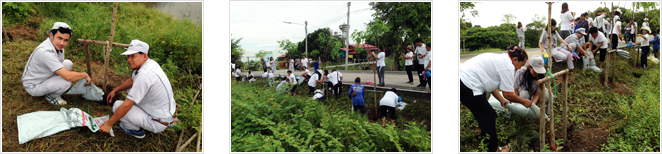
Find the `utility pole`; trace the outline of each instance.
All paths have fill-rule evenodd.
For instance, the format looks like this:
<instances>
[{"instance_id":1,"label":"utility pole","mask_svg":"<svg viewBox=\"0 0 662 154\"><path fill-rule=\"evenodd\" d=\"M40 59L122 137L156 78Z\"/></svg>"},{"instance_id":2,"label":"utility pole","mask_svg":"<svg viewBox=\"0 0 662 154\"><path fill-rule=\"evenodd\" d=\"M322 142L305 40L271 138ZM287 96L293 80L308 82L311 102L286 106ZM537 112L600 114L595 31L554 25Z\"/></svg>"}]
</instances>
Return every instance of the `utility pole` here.
<instances>
[{"instance_id":1,"label":"utility pole","mask_svg":"<svg viewBox=\"0 0 662 154\"><path fill-rule=\"evenodd\" d=\"M346 41L346 45L345 52L346 50L345 57L345 71L349 70L348 69L348 59L349 47L348 49L349 41L349 37L348 39L349 33L349 26L350 28L349 19L349 14L350 16L349 10L351 3L352 2L348 2L347 4L348 8L347 17L347 26L345 28L345 32L346 38L345 36Z\"/></svg>"},{"instance_id":2,"label":"utility pole","mask_svg":"<svg viewBox=\"0 0 662 154\"><path fill-rule=\"evenodd\" d=\"M307 35L308 37L307 28L307 21L305 21L305 26L304 24L305 28L305 33L306 31L305 40L305 51L306 49L305 53L307 59L308 57L307 52L308 54L307 45Z\"/></svg>"}]
</instances>

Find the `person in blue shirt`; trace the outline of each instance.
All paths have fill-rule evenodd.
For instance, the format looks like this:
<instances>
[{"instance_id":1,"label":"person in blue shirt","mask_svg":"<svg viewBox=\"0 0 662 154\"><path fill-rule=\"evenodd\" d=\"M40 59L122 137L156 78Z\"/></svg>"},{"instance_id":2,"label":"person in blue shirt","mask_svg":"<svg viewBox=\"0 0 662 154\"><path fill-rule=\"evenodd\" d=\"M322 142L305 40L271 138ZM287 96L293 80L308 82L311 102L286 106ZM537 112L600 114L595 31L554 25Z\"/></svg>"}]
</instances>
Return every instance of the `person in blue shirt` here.
<instances>
[{"instance_id":1,"label":"person in blue shirt","mask_svg":"<svg viewBox=\"0 0 662 154\"><path fill-rule=\"evenodd\" d=\"M359 113L364 114L366 113L366 109L364 101L364 97L365 89L362 85L360 85L361 80L358 76L355 80L355 84L352 85L348 94L349 96L352 100L352 104L354 108L354 111L361 112Z\"/></svg>"},{"instance_id":2,"label":"person in blue shirt","mask_svg":"<svg viewBox=\"0 0 662 154\"><path fill-rule=\"evenodd\" d=\"M314 64L314 65L315 70L313 71L317 72L319 69L319 62L315 60L313 60Z\"/></svg>"},{"instance_id":3,"label":"person in blue shirt","mask_svg":"<svg viewBox=\"0 0 662 154\"><path fill-rule=\"evenodd\" d=\"M649 44L653 46L653 54L655 58L659 58L660 41L659 36L658 34L657 36L657 30L652 30L652 34L654 35L654 39L649 42Z\"/></svg>"}]
</instances>

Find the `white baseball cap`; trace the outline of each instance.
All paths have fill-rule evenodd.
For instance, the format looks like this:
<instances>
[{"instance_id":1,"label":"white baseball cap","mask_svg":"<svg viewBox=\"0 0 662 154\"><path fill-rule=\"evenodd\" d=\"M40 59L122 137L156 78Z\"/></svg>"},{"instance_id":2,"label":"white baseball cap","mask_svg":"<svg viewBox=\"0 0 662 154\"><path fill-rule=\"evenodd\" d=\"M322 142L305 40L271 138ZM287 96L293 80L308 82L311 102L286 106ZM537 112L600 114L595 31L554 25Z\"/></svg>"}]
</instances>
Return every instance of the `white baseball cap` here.
<instances>
[{"instance_id":1,"label":"white baseball cap","mask_svg":"<svg viewBox=\"0 0 662 154\"><path fill-rule=\"evenodd\" d=\"M149 47L150 46L146 43L136 39L134 40L132 40L129 46L125 52L121 53L121 55L129 55L134 54L139 52L148 53Z\"/></svg>"},{"instance_id":2,"label":"white baseball cap","mask_svg":"<svg viewBox=\"0 0 662 154\"><path fill-rule=\"evenodd\" d=\"M48 35L50 35L50 31L51 32L54 30L56 30L60 28L65 28L71 30L71 27L67 24L63 22L57 22L55 23L54 24L54 25L50 30L45 33Z\"/></svg>"},{"instance_id":3,"label":"white baseball cap","mask_svg":"<svg viewBox=\"0 0 662 154\"><path fill-rule=\"evenodd\" d=\"M539 55L534 55L529 62L529 65L533 68L535 72L539 74L543 74L545 73L544 62L543 58Z\"/></svg>"},{"instance_id":4,"label":"white baseball cap","mask_svg":"<svg viewBox=\"0 0 662 154\"><path fill-rule=\"evenodd\" d=\"M576 30L576 33L580 33L584 35L588 35L585 33L585 29L584 28L580 28Z\"/></svg>"}]
</instances>

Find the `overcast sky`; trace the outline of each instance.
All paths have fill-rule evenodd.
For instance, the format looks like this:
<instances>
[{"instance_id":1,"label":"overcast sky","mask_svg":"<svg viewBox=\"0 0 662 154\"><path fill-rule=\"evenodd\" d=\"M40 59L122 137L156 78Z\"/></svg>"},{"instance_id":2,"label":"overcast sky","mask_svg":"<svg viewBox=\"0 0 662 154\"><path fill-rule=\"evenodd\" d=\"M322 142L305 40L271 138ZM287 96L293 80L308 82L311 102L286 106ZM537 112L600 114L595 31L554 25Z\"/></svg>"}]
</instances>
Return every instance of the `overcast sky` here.
<instances>
[{"instance_id":1,"label":"overcast sky","mask_svg":"<svg viewBox=\"0 0 662 154\"><path fill-rule=\"evenodd\" d=\"M471 21L472 25L479 25L482 27L487 27L497 25L504 23L502 20L505 14L513 14L516 18L512 23L522 22L523 26L527 24L531 23L536 14L543 16L548 17L548 5L542 1L517 1L497 2L486 1L477 3L474 9L478 11L479 16L473 17L465 10L465 16ZM577 13L575 18L579 17L581 13L588 11L593 11L599 7L603 7L606 5L599 2L601 1L567 1L569 10ZM551 15L558 23L560 18L562 2L555 2L552 6ZM620 6L631 9L633 2L627 1L620 1ZM614 1L613 3L614 7L619 5L619 1ZM611 7L611 2L607 0L607 7ZM644 10L636 10L640 12ZM458 15L461 17L461 13Z\"/></svg>"},{"instance_id":2,"label":"overcast sky","mask_svg":"<svg viewBox=\"0 0 662 154\"><path fill-rule=\"evenodd\" d=\"M282 2L230 1L230 32L233 38L244 38L239 43L245 51L244 57L248 56L251 57L260 50L274 51L274 55L278 57L280 49L277 41L287 39L293 42L297 42L305 39L305 31L304 26L300 25L282 23L285 21L304 24L304 21L308 21L308 34L320 28L329 27L333 32L337 31L341 34L339 25L347 22L347 1L333 2ZM350 34L356 29L360 31L365 31L365 24L372 20L372 15L374 11L369 9L369 2L365 1L359 1L357 2L351 2L350 12L355 11L357 13L350 13ZM351 45L355 41L350 41Z\"/></svg>"}]
</instances>

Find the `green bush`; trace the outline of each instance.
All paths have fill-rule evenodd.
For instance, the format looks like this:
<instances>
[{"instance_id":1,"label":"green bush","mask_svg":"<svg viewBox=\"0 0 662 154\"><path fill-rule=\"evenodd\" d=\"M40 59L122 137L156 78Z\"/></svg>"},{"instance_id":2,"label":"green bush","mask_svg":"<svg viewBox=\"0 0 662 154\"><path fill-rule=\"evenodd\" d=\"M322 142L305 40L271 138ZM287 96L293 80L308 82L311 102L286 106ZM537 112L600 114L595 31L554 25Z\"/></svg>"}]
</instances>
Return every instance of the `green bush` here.
<instances>
[{"instance_id":1,"label":"green bush","mask_svg":"<svg viewBox=\"0 0 662 154\"><path fill-rule=\"evenodd\" d=\"M503 24L500 26L493 26L485 28L479 27L474 27L467 29L466 33L467 35L466 44L466 48L473 50L484 48L494 48L505 49L511 44L517 45L518 41L517 36L514 27L512 27L512 24Z\"/></svg>"},{"instance_id":2,"label":"green bush","mask_svg":"<svg viewBox=\"0 0 662 154\"><path fill-rule=\"evenodd\" d=\"M25 2L3 2L2 4L3 24L5 21L12 22L18 22L22 23L29 20L26 19L31 15L36 13L36 10L33 9L33 3Z\"/></svg>"},{"instance_id":3,"label":"green bush","mask_svg":"<svg viewBox=\"0 0 662 154\"><path fill-rule=\"evenodd\" d=\"M293 97L282 92L273 90L264 84L256 83L248 84L244 82L240 83L232 80L231 95L232 118L231 135L232 144L231 148L233 152L264 151L280 152L291 151L303 151L307 152L316 151L334 151L361 152L368 151L372 152L379 151L431 151L431 137L425 126L413 122L405 124L403 129L391 127L383 128L377 123L368 123L367 117L362 115L339 110L331 108L349 98L343 97L341 101L334 101L334 104L323 104L311 99L302 99L298 97Z\"/></svg>"}]
</instances>

